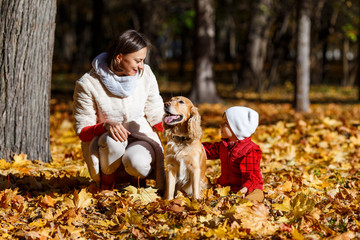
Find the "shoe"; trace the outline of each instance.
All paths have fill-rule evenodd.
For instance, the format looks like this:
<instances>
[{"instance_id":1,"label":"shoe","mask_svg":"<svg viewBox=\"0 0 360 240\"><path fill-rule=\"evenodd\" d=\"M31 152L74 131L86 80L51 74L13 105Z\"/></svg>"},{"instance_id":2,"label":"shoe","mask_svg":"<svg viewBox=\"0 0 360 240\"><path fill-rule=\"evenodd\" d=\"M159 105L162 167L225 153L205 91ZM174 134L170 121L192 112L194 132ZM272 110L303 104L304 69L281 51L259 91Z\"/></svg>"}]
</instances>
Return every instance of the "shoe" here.
<instances>
[{"instance_id":1,"label":"shoe","mask_svg":"<svg viewBox=\"0 0 360 240\"><path fill-rule=\"evenodd\" d=\"M116 181L116 172L115 172L111 174L107 174L101 173L100 186L101 184L100 188L103 190L112 190L114 188Z\"/></svg>"},{"instance_id":2,"label":"shoe","mask_svg":"<svg viewBox=\"0 0 360 240\"><path fill-rule=\"evenodd\" d=\"M125 170L122 164L121 164L119 168L117 169L115 173L116 173L116 184L120 184L129 183L130 181L130 176Z\"/></svg>"}]
</instances>

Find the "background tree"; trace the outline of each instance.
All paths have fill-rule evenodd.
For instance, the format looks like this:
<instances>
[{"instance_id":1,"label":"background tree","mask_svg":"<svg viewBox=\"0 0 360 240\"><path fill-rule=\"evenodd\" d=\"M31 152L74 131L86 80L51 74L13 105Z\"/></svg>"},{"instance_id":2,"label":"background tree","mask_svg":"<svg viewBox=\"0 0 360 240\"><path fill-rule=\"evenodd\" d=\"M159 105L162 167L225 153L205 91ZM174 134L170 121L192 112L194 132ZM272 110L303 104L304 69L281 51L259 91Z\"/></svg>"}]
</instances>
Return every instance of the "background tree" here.
<instances>
[{"instance_id":1,"label":"background tree","mask_svg":"<svg viewBox=\"0 0 360 240\"><path fill-rule=\"evenodd\" d=\"M360 18L358 18L358 26L357 24L358 28L357 41L358 48L357 52L358 56L358 62L357 75L358 91L358 99L360 102ZM358 11L359 15L357 16L360 16L360 0L359 0L359 4Z\"/></svg>"},{"instance_id":2,"label":"background tree","mask_svg":"<svg viewBox=\"0 0 360 240\"><path fill-rule=\"evenodd\" d=\"M297 111L308 112L310 103L309 99L310 79L310 49L311 25L310 12L311 0L298 0L298 14L297 37L297 48L296 69L297 77L296 75L295 96L295 108Z\"/></svg>"},{"instance_id":3,"label":"background tree","mask_svg":"<svg viewBox=\"0 0 360 240\"><path fill-rule=\"evenodd\" d=\"M213 66L213 62L215 51L215 43L214 41L215 35L214 0L195 0L195 9L196 13L195 22L195 42L194 51L195 57L194 74L195 76L190 97L195 103L202 103L206 102L213 103L218 102L219 98L217 94L216 86L214 81Z\"/></svg>"},{"instance_id":4,"label":"background tree","mask_svg":"<svg viewBox=\"0 0 360 240\"><path fill-rule=\"evenodd\" d=\"M360 102L360 65L359 67L360 63L360 32L358 35L358 65L359 63L357 70L357 75L358 91L358 99Z\"/></svg>"},{"instance_id":5,"label":"background tree","mask_svg":"<svg viewBox=\"0 0 360 240\"><path fill-rule=\"evenodd\" d=\"M56 9L56 0L42 1L43 0L25 1L3 0L0 5L1 22L0 23L0 55L0 69L1 75L0 87L1 91L0 100L0 157L10 161L14 153L26 153L29 159L37 159L46 162L51 161L50 147L49 124L49 105L52 59L54 44L55 21Z\"/></svg>"},{"instance_id":6,"label":"background tree","mask_svg":"<svg viewBox=\"0 0 360 240\"><path fill-rule=\"evenodd\" d=\"M328 60L326 54L329 50L330 38L331 34L333 34L336 21L339 11L339 7L333 7L335 4L333 0L319 0L314 3L314 6L312 16L311 38L311 79L312 83L317 84L321 84L327 76L327 69L326 69Z\"/></svg>"},{"instance_id":7,"label":"background tree","mask_svg":"<svg viewBox=\"0 0 360 240\"><path fill-rule=\"evenodd\" d=\"M92 0L93 10L93 14L91 31L92 35L92 53L91 60L99 54L99 49L102 45L104 31L103 30L103 11L104 5L103 0Z\"/></svg>"},{"instance_id":8,"label":"background tree","mask_svg":"<svg viewBox=\"0 0 360 240\"><path fill-rule=\"evenodd\" d=\"M294 11L293 6L293 1L290 0L285 2L281 1L281 5L275 2L273 11L277 13L274 20L274 31L272 34L272 38L269 42L267 54L267 58L269 62L269 73L268 80L264 86L265 90L269 91L275 84L279 84L279 66L284 63L289 50L291 39L290 31L291 31L290 25L292 16Z\"/></svg>"},{"instance_id":9,"label":"background tree","mask_svg":"<svg viewBox=\"0 0 360 240\"><path fill-rule=\"evenodd\" d=\"M92 57L105 49L110 39L127 29L134 28L144 33L149 37L153 47L147 59L159 81L159 85L166 86L160 90L165 97L177 94L185 94L192 90L191 86L194 79L193 71L199 67L199 62L194 62L195 51L193 34L195 34L195 0L159 0L154 2L139 0L103 1L103 14L98 16L96 11L102 8L94 6L98 1L77 0L58 0L58 8L54 62L54 96L62 86L71 97L74 81L91 68ZM227 97L246 97L245 92L253 91L255 86L259 92L276 90L286 85L287 91L292 91L295 85L296 72L294 68L296 61L297 0L282 1L278 0L245 0L241 1L229 0L214 0L213 13L215 17L215 51L213 55L213 78L219 92L224 89L232 89L231 94L221 94ZM312 2L313 6L310 12L311 21L310 70L311 86L323 85L325 89L331 86L342 85L354 86L358 63L357 58L357 44L350 35L357 35L359 0L318 0ZM256 72L262 76L252 80L253 71L250 67L250 61L255 64ZM91 26L96 22L99 27L102 20L102 33ZM234 90L234 82L245 87ZM91 36L92 32L96 35L98 40ZM250 36L257 41L248 41ZM241 69L246 69L242 78ZM257 35L250 35L248 31L256 33ZM262 97L261 93L253 96Z\"/></svg>"},{"instance_id":10,"label":"background tree","mask_svg":"<svg viewBox=\"0 0 360 240\"><path fill-rule=\"evenodd\" d=\"M269 23L272 0L255 0L251 2L251 17L249 25L248 36L244 56L242 60L241 70L240 75L240 81L238 84L238 89L242 86L246 86L255 85L258 91L261 92L263 85L263 81L266 75L264 73L264 65L267 54L267 46L269 33L268 31L271 24Z\"/></svg>"}]
</instances>

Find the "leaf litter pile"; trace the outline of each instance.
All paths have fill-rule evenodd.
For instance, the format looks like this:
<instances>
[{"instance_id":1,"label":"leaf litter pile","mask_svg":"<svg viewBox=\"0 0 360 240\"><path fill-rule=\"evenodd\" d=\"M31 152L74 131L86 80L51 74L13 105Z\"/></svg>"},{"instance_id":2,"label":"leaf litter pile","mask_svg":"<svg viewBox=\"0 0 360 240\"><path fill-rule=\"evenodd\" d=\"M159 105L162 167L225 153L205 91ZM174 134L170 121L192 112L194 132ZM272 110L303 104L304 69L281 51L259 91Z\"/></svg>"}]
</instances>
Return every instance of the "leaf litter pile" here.
<instances>
[{"instance_id":1,"label":"leaf litter pile","mask_svg":"<svg viewBox=\"0 0 360 240\"><path fill-rule=\"evenodd\" d=\"M196 201L179 192L175 200L169 201L163 200L152 186L155 184L149 180L147 189L129 185L122 185L113 191L100 191L92 182L82 159L80 142L73 129L73 119L71 113L71 103L61 103L52 99L51 132L51 148L53 160L51 164L27 160L26 155L15 155L12 164L0 159L1 182L0 207L1 235L3 239L197 239L268 239L276 237L282 239L360 239L360 140L360 105L320 104L311 106L311 113L305 114L295 113L289 104L278 104L252 103L241 101L220 105L203 104L198 106L202 117L203 141L218 141L220 137L218 127L224 110L231 105L249 106L260 113L260 124L252 138L261 147L263 154L261 167L264 180L265 200L263 204L254 204L244 199L239 195L229 193L229 188L212 187L204 192L202 200ZM207 161L207 175L212 181L220 175L220 167L219 160Z\"/></svg>"}]
</instances>

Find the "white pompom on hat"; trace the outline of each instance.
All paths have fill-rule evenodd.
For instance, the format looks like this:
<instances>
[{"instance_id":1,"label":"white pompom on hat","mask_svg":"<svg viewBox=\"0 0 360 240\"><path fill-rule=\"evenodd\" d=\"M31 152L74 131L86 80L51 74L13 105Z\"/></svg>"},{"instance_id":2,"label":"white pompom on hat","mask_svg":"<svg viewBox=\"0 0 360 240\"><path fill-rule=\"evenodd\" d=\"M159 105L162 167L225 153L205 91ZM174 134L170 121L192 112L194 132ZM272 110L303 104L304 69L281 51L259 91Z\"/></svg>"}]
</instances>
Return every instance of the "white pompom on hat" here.
<instances>
[{"instance_id":1,"label":"white pompom on hat","mask_svg":"<svg viewBox=\"0 0 360 240\"><path fill-rule=\"evenodd\" d=\"M255 111L251 109L246 107L234 106L235 107L231 107L225 111L226 117L231 129L235 135L238 139L238 140L242 140L247 137L250 137L255 131L259 123L259 114Z\"/></svg>"}]
</instances>

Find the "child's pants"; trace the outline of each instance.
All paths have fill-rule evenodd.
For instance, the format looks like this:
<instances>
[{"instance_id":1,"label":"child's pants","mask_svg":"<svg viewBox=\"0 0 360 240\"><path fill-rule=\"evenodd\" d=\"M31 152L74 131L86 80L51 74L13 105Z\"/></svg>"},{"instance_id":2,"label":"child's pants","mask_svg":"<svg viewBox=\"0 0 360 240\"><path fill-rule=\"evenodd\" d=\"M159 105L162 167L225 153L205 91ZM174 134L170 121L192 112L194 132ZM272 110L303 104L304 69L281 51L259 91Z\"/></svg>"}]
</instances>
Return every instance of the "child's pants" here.
<instances>
[{"instance_id":1,"label":"child's pants","mask_svg":"<svg viewBox=\"0 0 360 240\"><path fill-rule=\"evenodd\" d=\"M149 143L145 141L139 140L129 137L127 141L124 142L116 141L106 132L99 137L97 141L92 141L90 148L90 154L93 156L98 156L100 164L101 172L105 174L111 174L115 172L119 167L122 163L124 167L126 172L130 175L136 177L144 178L150 174L151 170L151 166L154 161L155 157L155 153L153 148Z\"/></svg>"}]
</instances>

